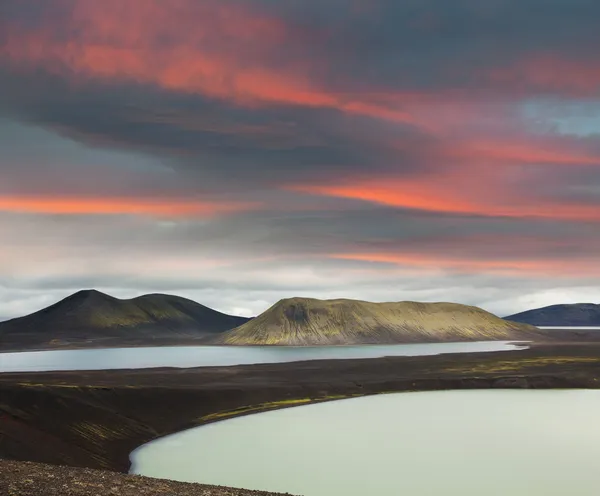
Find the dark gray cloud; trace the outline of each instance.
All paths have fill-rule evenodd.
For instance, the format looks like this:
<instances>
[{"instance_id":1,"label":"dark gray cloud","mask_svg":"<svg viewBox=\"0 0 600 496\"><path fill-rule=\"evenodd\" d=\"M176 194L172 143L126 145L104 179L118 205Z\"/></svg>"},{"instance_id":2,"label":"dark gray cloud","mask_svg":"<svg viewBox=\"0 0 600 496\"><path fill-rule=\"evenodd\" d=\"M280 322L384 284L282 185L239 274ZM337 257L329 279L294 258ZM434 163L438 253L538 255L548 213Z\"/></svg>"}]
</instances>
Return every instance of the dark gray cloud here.
<instances>
[{"instance_id":1,"label":"dark gray cloud","mask_svg":"<svg viewBox=\"0 0 600 496\"><path fill-rule=\"evenodd\" d=\"M412 0L406 1L382 0L363 4L363 8L349 9L346 2L326 2L308 1L269 3L269 7L280 11L291 24L299 24L315 36L311 48L328 56L334 63L330 66L332 78L341 86L354 83L359 88L374 84L381 87L423 89L463 89L467 87L485 90L485 78L476 76L486 69L501 67L528 56L536 58L544 54L562 56L569 60L595 61L595 47L600 41L600 33L596 27L600 16L600 5L593 0L493 0L482 2L475 0L461 0L450 2L442 0ZM491 90L499 91L512 89L492 85Z\"/></svg>"},{"instance_id":2,"label":"dark gray cloud","mask_svg":"<svg viewBox=\"0 0 600 496\"><path fill-rule=\"evenodd\" d=\"M140 152L161 157L165 165L187 172L199 172L206 182L225 178L231 186L280 181L334 177L345 172L350 174L393 168L397 173L418 166L409 151L393 149L395 142L408 141L414 146L419 142L425 144L432 139L410 125L392 127L371 118L363 117L344 118L334 110L281 107L261 109L246 109L196 96L172 94L145 88L95 86L76 89L54 77L35 78L7 76L0 80L0 93L5 95L4 107L9 116L31 123L44 126L67 137L97 148L111 148Z\"/></svg>"}]
</instances>

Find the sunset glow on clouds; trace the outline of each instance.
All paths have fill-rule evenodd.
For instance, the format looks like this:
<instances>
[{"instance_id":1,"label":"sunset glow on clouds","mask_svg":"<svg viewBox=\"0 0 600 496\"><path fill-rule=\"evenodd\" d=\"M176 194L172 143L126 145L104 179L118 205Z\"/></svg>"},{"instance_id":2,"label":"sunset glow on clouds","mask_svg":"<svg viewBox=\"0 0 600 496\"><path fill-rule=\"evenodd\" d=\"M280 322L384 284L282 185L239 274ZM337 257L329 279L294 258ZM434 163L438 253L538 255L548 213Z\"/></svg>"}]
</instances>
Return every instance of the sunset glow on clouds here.
<instances>
[{"instance_id":1,"label":"sunset glow on clouds","mask_svg":"<svg viewBox=\"0 0 600 496\"><path fill-rule=\"evenodd\" d=\"M134 198L103 198L81 197L26 197L22 196L8 197L0 197L0 212L39 214L76 215L138 215L154 217L208 217L217 214L250 208L251 205L233 204L205 203L175 199L169 200Z\"/></svg>"},{"instance_id":2,"label":"sunset glow on clouds","mask_svg":"<svg viewBox=\"0 0 600 496\"><path fill-rule=\"evenodd\" d=\"M7 0L0 5L0 227L3 236L0 254L12 263L0 265L0 318L30 310L83 287L95 286L124 297L150 291L171 291L223 310L255 314L277 298L294 295L359 297L365 299L448 299L480 305L498 313L509 313L539 304L600 299L594 266L600 261L600 45L600 6L592 0L491 0L487 2L434 0L353 2L305 0L278 2L267 0L128 0ZM108 279L102 265L114 267Z\"/></svg>"},{"instance_id":3,"label":"sunset glow on clouds","mask_svg":"<svg viewBox=\"0 0 600 496\"><path fill-rule=\"evenodd\" d=\"M328 108L380 118L401 121L410 118L409 114L372 103L358 95L346 95L321 88L304 74L311 71L313 61L293 60L282 70L273 66L282 64L281 58L274 51L286 44L300 45L311 35L264 12L256 11L242 3L210 1L174 1L169 6L157 1L131 0L125 3L115 0L108 0L102 3L81 0L72 4L69 16L56 22L60 29L82 28L74 39L58 37L50 26L23 32L8 25L8 35L3 51L9 61L20 68L41 67L77 81L91 79L148 84L170 91L190 93L233 102L240 105L281 104Z\"/></svg>"}]
</instances>

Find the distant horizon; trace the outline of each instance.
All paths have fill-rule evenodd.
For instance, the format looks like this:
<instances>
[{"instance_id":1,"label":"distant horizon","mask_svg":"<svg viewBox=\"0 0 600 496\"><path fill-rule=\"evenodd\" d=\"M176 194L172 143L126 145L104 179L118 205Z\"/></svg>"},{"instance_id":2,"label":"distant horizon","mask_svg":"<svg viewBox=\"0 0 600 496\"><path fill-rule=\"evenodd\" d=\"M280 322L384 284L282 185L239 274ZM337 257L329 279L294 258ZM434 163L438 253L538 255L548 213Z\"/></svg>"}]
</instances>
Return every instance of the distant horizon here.
<instances>
[{"instance_id":1,"label":"distant horizon","mask_svg":"<svg viewBox=\"0 0 600 496\"><path fill-rule=\"evenodd\" d=\"M62 299L79 287L95 287L123 298L151 292L176 293L231 315L254 315L285 295L305 294L320 298L338 296L368 300L458 301L502 316L553 304L600 300L600 37L600 2L564 0L511 0L333 1L211 0L145 1L2 0L0 16L0 316L22 316Z\"/></svg>"}]
</instances>

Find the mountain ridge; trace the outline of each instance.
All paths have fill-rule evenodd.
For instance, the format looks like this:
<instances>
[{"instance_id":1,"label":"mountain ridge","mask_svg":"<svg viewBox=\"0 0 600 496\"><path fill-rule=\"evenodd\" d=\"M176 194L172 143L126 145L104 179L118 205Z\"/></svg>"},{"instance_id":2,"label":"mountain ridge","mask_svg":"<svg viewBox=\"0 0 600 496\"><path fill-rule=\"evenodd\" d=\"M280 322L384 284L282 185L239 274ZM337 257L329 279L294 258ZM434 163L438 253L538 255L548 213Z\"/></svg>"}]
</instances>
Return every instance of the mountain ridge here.
<instances>
[{"instance_id":1,"label":"mountain ridge","mask_svg":"<svg viewBox=\"0 0 600 496\"><path fill-rule=\"evenodd\" d=\"M579 303L577 304L558 304L532 309L509 316L504 318L515 321L540 326L563 326L567 327L586 326L600 326L600 304L590 303Z\"/></svg>"},{"instance_id":2,"label":"mountain ridge","mask_svg":"<svg viewBox=\"0 0 600 496\"><path fill-rule=\"evenodd\" d=\"M62 344L93 343L100 344L109 341L112 347L120 344L139 345L157 340L168 340L173 341L203 338L238 326L248 321L248 318L229 315L222 313L183 297L157 293L149 294L127 299L120 299L95 290L81 290L56 303L31 314L6 321L0 323L0 337L3 348L16 348L55 347Z\"/></svg>"},{"instance_id":3,"label":"mountain ridge","mask_svg":"<svg viewBox=\"0 0 600 496\"><path fill-rule=\"evenodd\" d=\"M362 300L341 299L323 300L312 298L295 297L280 300L264 312L245 324L227 331L215 338L214 342L220 344L253 345L314 345L402 343L452 341L499 340L520 340L537 335L537 328L524 324L509 322L479 308L447 302L425 303L411 301L375 303Z\"/></svg>"}]
</instances>

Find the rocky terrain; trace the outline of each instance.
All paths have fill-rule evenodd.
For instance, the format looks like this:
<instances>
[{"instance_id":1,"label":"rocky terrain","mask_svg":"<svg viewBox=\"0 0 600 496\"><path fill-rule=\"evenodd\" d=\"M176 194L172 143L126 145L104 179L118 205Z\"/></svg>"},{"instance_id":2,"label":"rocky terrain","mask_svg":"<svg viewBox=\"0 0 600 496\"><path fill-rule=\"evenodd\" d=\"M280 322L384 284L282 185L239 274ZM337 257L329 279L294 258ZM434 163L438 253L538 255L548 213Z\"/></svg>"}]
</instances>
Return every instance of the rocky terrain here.
<instances>
[{"instance_id":1,"label":"rocky terrain","mask_svg":"<svg viewBox=\"0 0 600 496\"><path fill-rule=\"evenodd\" d=\"M130 475L125 475L112 472L24 462L17 462L0 459L0 496L176 496L278 496L274 493L179 482Z\"/></svg>"},{"instance_id":2,"label":"rocky terrain","mask_svg":"<svg viewBox=\"0 0 600 496\"><path fill-rule=\"evenodd\" d=\"M506 319L517 322L525 323L537 326L551 326L560 327L583 326L591 327L596 326L600 327L600 304L586 303L580 304L568 304L554 305L527 311L506 317Z\"/></svg>"},{"instance_id":3,"label":"rocky terrain","mask_svg":"<svg viewBox=\"0 0 600 496\"><path fill-rule=\"evenodd\" d=\"M476 307L450 303L427 303L405 302L376 303L346 299L322 300L308 298L283 299L251 321L215 337L212 342L222 344L245 345L330 345L402 343L453 341L512 340L530 340L540 337L539 331L533 326L507 321Z\"/></svg>"},{"instance_id":4,"label":"rocky terrain","mask_svg":"<svg viewBox=\"0 0 600 496\"><path fill-rule=\"evenodd\" d=\"M190 300L172 295L154 294L126 300L118 299L94 290L85 290L74 294L49 307L27 316L0 323L0 347L1 351L37 349L52 349L86 347L143 346L178 344L193 344L207 337L235 327L247 322L248 318L233 316L221 313Z\"/></svg>"}]
</instances>

